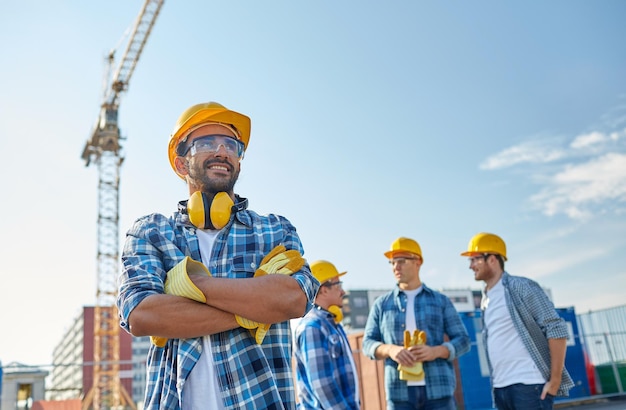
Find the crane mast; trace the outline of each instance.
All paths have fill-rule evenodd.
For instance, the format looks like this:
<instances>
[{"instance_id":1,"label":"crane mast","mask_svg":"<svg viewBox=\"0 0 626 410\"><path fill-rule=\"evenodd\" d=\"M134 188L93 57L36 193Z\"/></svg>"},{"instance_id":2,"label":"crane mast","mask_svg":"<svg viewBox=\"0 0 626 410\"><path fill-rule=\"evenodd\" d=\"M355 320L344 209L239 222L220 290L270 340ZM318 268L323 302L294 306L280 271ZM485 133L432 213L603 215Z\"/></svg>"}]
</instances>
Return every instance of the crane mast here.
<instances>
[{"instance_id":1,"label":"crane mast","mask_svg":"<svg viewBox=\"0 0 626 410\"><path fill-rule=\"evenodd\" d=\"M83 150L82 157L88 167L92 162L97 165L99 178L98 187L97 271L97 280L96 303L94 309L94 352L93 385L83 400L83 409L112 409L135 408L134 402L121 383L119 366L120 356L118 311L115 305L117 293L117 279L119 268L119 192L120 168L124 158L120 143L122 139L118 122L118 114L120 94L128 89L130 79L163 4L164 0L146 0L135 21L123 57L114 72L114 50L109 53L104 85L104 96L99 115L92 133Z\"/></svg>"}]
</instances>

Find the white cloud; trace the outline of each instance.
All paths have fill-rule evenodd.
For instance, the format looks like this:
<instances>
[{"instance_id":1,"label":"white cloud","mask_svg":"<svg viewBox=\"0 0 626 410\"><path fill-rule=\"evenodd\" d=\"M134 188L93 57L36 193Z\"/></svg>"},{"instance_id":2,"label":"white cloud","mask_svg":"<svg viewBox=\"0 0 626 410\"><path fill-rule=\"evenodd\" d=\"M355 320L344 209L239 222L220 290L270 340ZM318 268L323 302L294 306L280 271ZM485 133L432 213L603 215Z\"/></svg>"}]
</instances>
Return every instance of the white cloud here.
<instances>
[{"instance_id":1,"label":"white cloud","mask_svg":"<svg viewBox=\"0 0 626 410\"><path fill-rule=\"evenodd\" d=\"M614 144L618 142L626 136L626 129L619 131L615 131L605 134L601 132L595 131L577 136L570 145L571 148L576 149L604 148L608 149L609 144L613 144L612 147L616 147Z\"/></svg>"},{"instance_id":2,"label":"white cloud","mask_svg":"<svg viewBox=\"0 0 626 410\"><path fill-rule=\"evenodd\" d=\"M603 133L599 132L593 132L581 135L577 137L573 141L570 146L573 148L578 149L584 148L606 141L607 137Z\"/></svg>"},{"instance_id":3,"label":"white cloud","mask_svg":"<svg viewBox=\"0 0 626 410\"><path fill-rule=\"evenodd\" d=\"M613 132L609 134L609 138L610 140L615 142L621 139L626 137L626 128L620 131Z\"/></svg>"},{"instance_id":4,"label":"white cloud","mask_svg":"<svg viewBox=\"0 0 626 410\"><path fill-rule=\"evenodd\" d=\"M562 158L565 154L561 149L552 147L549 142L539 141L530 141L506 149L496 154L489 157L479 165L481 169L492 170L510 167L517 164L524 163L545 163L555 161Z\"/></svg>"},{"instance_id":5,"label":"white cloud","mask_svg":"<svg viewBox=\"0 0 626 410\"><path fill-rule=\"evenodd\" d=\"M593 211L600 207L602 211L615 202L622 203L626 202L626 155L618 153L609 153L579 165L569 165L562 171L553 176L545 187L537 194L530 198L531 202L545 214L550 216L562 213L573 219L584 219L590 217Z\"/></svg>"},{"instance_id":6,"label":"white cloud","mask_svg":"<svg viewBox=\"0 0 626 410\"><path fill-rule=\"evenodd\" d=\"M594 130L574 136L568 143L557 137L546 135L533 136L526 141L503 150L486 158L479 166L483 170L499 170L516 166L528 178L540 186L539 191L528 199L532 209L538 210L547 216L564 215L572 219L583 221L602 213L611 212L618 215L626 212L626 130L624 126L626 105L616 107L603 118L603 130Z\"/></svg>"}]
</instances>

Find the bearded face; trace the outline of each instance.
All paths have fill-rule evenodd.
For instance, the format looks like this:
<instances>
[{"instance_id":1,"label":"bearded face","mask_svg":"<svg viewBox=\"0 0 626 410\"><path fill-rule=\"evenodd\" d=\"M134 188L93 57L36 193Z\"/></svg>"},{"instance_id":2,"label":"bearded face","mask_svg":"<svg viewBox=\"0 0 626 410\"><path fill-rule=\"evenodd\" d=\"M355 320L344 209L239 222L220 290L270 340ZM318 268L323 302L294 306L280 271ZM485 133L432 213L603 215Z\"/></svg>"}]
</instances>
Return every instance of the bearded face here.
<instances>
[{"instance_id":1,"label":"bearded face","mask_svg":"<svg viewBox=\"0 0 626 410\"><path fill-rule=\"evenodd\" d=\"M196 189L208 193L226 192L232 193L240 171L240 166L238 161L234 163L230 158L212 155L207 158L198 155L188 159L188 175L189 183L193 185Z\"/></svg>"},{"instance_id":2,"label":"bearded face","mask_svg":"<svg viewBox=\"0 0 626 410\"><path fill-rule=\"evenodd\" d=\"M233 143L237 138L232 129L221 124L210 123L196 129L190 134L186 143L187 149L183 156L177 157L181 174L185 175L192 192L201 191L211 194L219 192L225 192L232 194L240 172L241 146Z\"/></svg>"}]
</instances>

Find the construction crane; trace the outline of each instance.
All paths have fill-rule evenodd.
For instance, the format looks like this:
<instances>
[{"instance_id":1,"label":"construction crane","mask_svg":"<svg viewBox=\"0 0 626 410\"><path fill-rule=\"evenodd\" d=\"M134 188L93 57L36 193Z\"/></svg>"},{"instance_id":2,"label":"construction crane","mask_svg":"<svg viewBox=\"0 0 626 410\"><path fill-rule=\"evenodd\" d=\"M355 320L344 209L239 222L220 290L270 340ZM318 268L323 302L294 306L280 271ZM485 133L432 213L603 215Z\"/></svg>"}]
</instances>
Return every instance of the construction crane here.
<instances>
[{"instance_id":1,"label":"construction crane","mask_svg":"<svg viewBox=\"0 0 626 410\"><path fill-rule=\"evenodd\" d=\"M120 377L119 336L120 329L115 301L117 294L117 279L119 268L118 226L119 202L119 184L120 168L124 159L120 143L122 139L118 123L118 112L121 93L128 89L129 82L150 33L163 4L164 0L146 0L135 21L123 56L114 72L115 63L114 50L109 53L104 82L104 96L99 115L93 131L84 148L82 156L88 167L93 161L98 167L99 178L98 187L97 278L96 303L94 309L94 353L93 386L83 399L83 409L112 409L135 408L134 402L122 385Z\"/></svg>"}]
</instances>

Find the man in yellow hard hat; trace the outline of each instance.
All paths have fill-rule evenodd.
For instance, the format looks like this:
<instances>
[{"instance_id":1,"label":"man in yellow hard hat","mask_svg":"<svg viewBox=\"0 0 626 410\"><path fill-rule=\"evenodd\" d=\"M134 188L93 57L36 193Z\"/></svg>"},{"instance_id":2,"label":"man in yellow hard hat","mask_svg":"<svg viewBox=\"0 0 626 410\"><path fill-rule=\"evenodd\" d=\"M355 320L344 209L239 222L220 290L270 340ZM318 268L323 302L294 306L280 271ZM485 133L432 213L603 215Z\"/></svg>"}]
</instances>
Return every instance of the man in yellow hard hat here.
<instances>
[{"instance_id":1,"label":"man in yellow hard hat","mask_svg":"<svg viewBox=\"0 0 626 410\"><path fill-rule=\"evenodd\" d=\"M439 410L456 410L454 395L456 381L453 360L469 351L470 341L467 331L453 305L448 297L427 287L420 279L420 269L424 262L420 245L412 238L400 237L395 240L384 255L388 259L397 283L396 288L376 300L368 316L363 341L363 352L371 358L385 361L385 387L388 410L418 409Z\"/></svg>"},{"instance_id":2,"label":"man in yellow hard hat","mask_svg":"<svg viewBox=\"0 0 626 410\"><path fill-rule=\"evenodd\" d=\"M247 200L234 193L242 159L250 139L250 118L214 102L192 105L179 118L169 140L168 155L171 168L187 183L189 199L180 201L172 217L154 213L140 218L128 230L122 256L123 270L120 278L117 304L123 328L136 336L151 336L153 343L148 354L148 373L144 409L189 409L294 408L296 402L291 365L291 339L289 319L303 316L312 307L319 285L302 256L303 248L294 226L284 217L273 214L262 216L248 209Z\"/></svg>"},{"instance_id":3,"label":"man in yellow hard hat","mask_svg":"<svg viewBox=\"0 0 626 410\"><path fill-rule=\"evenodd\" d=\"M466 251L460 254L469 258L469 267L474 273L475 280L485 282L482 304L483 335L492 382L494 403L498 409L519 410L552 409L555 396L567 396L569 391L574 385L564 366L568 333L565 321L559 316L552 303L538 283L528 278L509 275L504 269L507 254L505 242L496 234L481 232L471 238Z\"/></svg>"},{"instance_id":4,"label":"man in yellow hard hat","mask_svg":"<svg viewBox=\"0 0 626 410\"><path fill-rule=\"evenodd\" d=\"M315 300L315 308L309 311L296 327L294 352L297 366L297 378L299 390L299 409L347 409L356 410L360 408L357 371L347 336L341 324L344 292L340 278L347 272L340 273L332 263L324 260L319 260L311 263L311 271L321 285Z\"/></svg>"}]
</instances>

